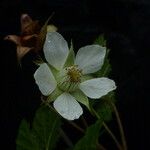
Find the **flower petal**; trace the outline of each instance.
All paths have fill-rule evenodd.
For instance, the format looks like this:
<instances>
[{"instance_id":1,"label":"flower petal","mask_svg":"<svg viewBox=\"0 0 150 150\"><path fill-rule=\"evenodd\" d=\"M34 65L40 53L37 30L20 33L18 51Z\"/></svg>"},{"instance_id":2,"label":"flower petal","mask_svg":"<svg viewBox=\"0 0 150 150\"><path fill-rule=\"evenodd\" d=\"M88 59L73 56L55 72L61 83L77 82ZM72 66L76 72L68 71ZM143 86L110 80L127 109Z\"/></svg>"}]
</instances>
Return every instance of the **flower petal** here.
<instances>
[{"instance_id":1,"label":"flower petal","mask_svg":"<svg viewBox=\"0 0 150 150\"><path fill-rule=\"evenodd\" d=\"M86 95L91 98L96 99L101 97L105 95L111 91L116 89L116 86L114 81L110 79L106 78L97 78L89 80L88 80L81 83L79 87L84 93Z\"/></svg>"},{"instance_id":2,"label":"flower petal","mask_svg":"<svg viewBox=\"0 0 150 150\"><path fill-rule=\"evenodd\" d=\"M56 87L56 81L50 69L46 63L42 63L44 64L41 64L39 68L38 68L34 74L34 76L36 83L39 87L39 88L43 95L47 96L53 92Z\"/></svg>"},{"instance_id":3,"label":"flower petal","mask_svg":"<svg viewBox=\"0 0 150 150\"><path fill-rule=\"evenodd\" d=\"M68 45L66 41L59 33L55 32L48 32L46 36L46 40L44 44L44 52L46 60L54 67L59 70L62 68L67 58L69 51Z\"/></svg>"},{"instance_id":4,"label":"flower petal","mask_svg":"<svg viewBox=\"0 0 150 150\"><path fill-rule=\"evenodd\" d=\"M83 72L83 74L87 74L96 72L96 71L100 70L101 66L103 65L104 59L106 52L106 48L104 47L102 47L98 45L90 45L80 48L78 52L77 53L75 61L75 64L79 66L80 70L81 68Z\"/></svg>"},{"instance_id":5,"label":"flower petal","mask_svg":"<svg viewBox=\"0 0 150 150\"><path fill-rule=\"evenodd\" d=\"M54 102L54 104L53 102L54 107L60 115L66 119L71 120L77 119L82 115L83 111L80 105L75 99L75 98L68 93L64 93L58 97Z\"/></svg>"}]
</instances>

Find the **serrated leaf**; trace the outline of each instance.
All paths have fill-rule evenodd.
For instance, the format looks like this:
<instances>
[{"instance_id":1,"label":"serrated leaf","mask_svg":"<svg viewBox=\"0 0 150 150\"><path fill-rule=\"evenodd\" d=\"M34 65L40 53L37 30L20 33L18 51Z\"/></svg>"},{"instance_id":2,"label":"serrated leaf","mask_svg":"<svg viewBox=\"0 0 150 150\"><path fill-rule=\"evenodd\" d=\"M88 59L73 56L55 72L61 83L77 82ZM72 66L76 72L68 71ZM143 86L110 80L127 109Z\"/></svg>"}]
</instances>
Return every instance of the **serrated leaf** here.
<instances>
[{"instance_id":1,"label":"serrated leaf","mask_svg":"<svg viewBox=\"0 0 150 150\"><path fill-rule=\"evenodd\" d=\"M99 70L96 74L97 77L107 77L111 71L111 66L109 62L108 58L106 58L102 67L101 70Z\"/></svg>"},{"instance_id":2,"label":"serrated leaf","mask_svg":"<svg viewBox=\"0 0 150 150\"><path fill-rule=\"evenodd\" d=\"M97 143L99 136L100 130L102 126L102 123L99 119L96 123L87 128L87 130L84 136L78 141L73 150L97 150Z\"/></svg>"},{"instance_id":3,"label":"serrated leaf","mask_svg":"<svg viewBox=\"0 0 150 150\"><path fill-rule=\"evenodd\" d=\"M112 115L113 111L109 103L109 101L114 102L115 102L114 93L115 92L110 92L110 93L102 98L98 104L95 103L94 105L96 106L96 110L99 115L102 119L103 121L107 121L107 122L112 120Z\"/></svg>"},{"instance_id":4,"label":"serrated leaf","mask_svg":"<svg viewBox=\"0 0 150 150\"><path fill-rule=\"evenodd\" d=\"M57 141L59 137L59 131L61 123L58 115L47 107L46 106L42 106L36 113L36 115L33 122L32 128L30 130L28 123L25 121L22 122L20 127L16 143L17 143L17 150L51 150L54 148Z\"/></svg>"},{"instance_id":5,"label":"serrated leaf","mask_svg":"<svg viewBox=\"0 0 150 150\"><path fill-rule=\"evenodd\" d=\"M107 121L113 120L112 119L112 112L111 108L107 103L103 101L97 110L97 112L102 119L102 120Z\"/></svg>"},{"instance_id":6,"label":"serrated leaf","mask_svg":"<svg viewBox=\"0 0 150 150\"><path fill-rule=\"evenodd\" d=\"M107 77L111 71L111 67L108 56L109 55L109 51L110 51L108 48L106 54L103 65L101 69L95 73L96 77Z\"/></svg>"},{"instance_id":7,"label":"serrated leaf","mask_svg":"<svg viewBox=\"0 0 150 150\"><path fill-rule=\"evenodd\" d=\"M96 77L104 77L108 76L111 70L111 66L109 62L109 57L108 59L109 51L111 50L107 49L106 54L104 61L104 63L101 69L95 73ZM98 44L102 46L106 47L106 40L105 40L103 35L101 35L95 40L94 44Z\"/></svg>"},{"instance_id":8,"label":"serrated leaf","mask_svg":"<svg viewBox=\"0 0 150 150\"><path fill-rule=\"evenodd\" d=\"M94 44L98 44L104 47L106 47L106 40L104 39L104 35L103 34L99 36L94 42Z\"/></svg>"},{"instance_id":9,"label":"serrated leaf","mask_svg":"<svg viewBox=\"0 0 150 150\"><path fill-rule=\"evenodd\" d=\"M17 150L34 150L32 149L36 150L39 150L38 144L34 138L35 137L31 134L30 129L30 127L26 120L23 120L20 125L19 132L16 142L17 146Z\"/></svg>"}]
</instances>

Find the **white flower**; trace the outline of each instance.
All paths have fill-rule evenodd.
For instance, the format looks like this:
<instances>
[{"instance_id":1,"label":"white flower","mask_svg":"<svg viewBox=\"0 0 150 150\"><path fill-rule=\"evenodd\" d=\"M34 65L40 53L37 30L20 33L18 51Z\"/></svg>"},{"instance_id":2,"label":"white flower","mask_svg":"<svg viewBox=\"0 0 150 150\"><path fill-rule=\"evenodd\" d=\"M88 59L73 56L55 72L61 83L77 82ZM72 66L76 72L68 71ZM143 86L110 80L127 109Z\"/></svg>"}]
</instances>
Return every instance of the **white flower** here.
<instances>
[{"instance_id":1,"label":"white flower","mask_svg":"<svg viewBox=\"0 0 150 150\"><path fill-rule=\"evenodd\" d=\"M78 119L83 112L83 111L78 101L87 106L88 107L88 97L93 99L97 99L105 95L112 90L116 89L115 82L107 78L96 78L92 79L87 75L98 71L103 66L104 59L106 52L106 48L98 45L90 45L80 48L75 58L74 55L73 49L69 50L68 45L64 38L60 34L56 32L51 32L53 33L48 32L46 38L44 45L44 54L46 59L48 63L44 63L40 65L40 66L36 71L34 75L35 80L39 88L43 95L48 96L54 100L53 106L61 116L69 120ZM53 95L56 97L53 99ZM57 95L57 91L59 91L58 93Z\"/></svg>"}]
</instances>

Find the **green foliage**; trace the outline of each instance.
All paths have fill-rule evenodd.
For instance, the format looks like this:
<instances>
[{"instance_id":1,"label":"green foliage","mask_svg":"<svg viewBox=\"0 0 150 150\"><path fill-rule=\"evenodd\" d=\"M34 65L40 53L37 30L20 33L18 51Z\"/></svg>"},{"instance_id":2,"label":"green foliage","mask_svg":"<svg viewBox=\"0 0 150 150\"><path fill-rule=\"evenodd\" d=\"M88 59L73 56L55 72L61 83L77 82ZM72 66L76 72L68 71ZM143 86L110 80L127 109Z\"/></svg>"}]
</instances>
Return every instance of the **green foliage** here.
<instances>
[{"instance_id":1,"label":"green foliage","mask_svg":"<svg viewBox=\"0 0 150 150\"><path fill-rule=\"evenodd\" d=\"M115 100L114 96L114 92L112 92L108 93L105 97L104 95L100 100L97 100L93 101L91 105L95 108L96 108L96 110L98 114L102 119L102 120L107 121L113 120L112 119L112 110L109 104L109 101L114 102ZM108 49L106 50L106 54L105 58L104 63L101 69L97 72L95 74L96 77L106 77L110 74L111 70L111 66L109 60L109 58L108 58L110 50ZM102 46L105 46L106 48L106 40L105 40L103 35L100 35L95 41L95 42L93 43L98 44Z\"/></svg>"},{"instance_id":2,"label":"green foliage","mask_svg":"<svg viewBox=\"0 0 150 150\"><path fill-rule=\"evenodd\" d=\"M100 101L94 104L96 111L103 121L104 121L108 122L112 120L112 115L113 111L111 107L110 102L113 102L114 104L115 100L114 92L110 92L109 94L103 97L102 98Z\"/></svg>"},{"instance_id":3,"label":"green foliage","mask_svg":"<svg viewBox=\"0 0 150 150\"><path fill-rule=\"evenodd\" d=\"M111 64L110 66L109 60L107 56L108 55L106 55L104 63L101 69L102 70L99 70L96 74L97 77L107 77L111 71ZM108 52L108 51L107 50L107 52Z\"/></svg>"},{"instance_id":4,"label":"green foliage","mask_svg":"<svg viewBox=\"0 0 150 150\"><path fill-rule=\"evenodd\" d=\"M99 138L100 130L102 126L102 123L99 119L96 123L87 128L87 130L84 136L78 141L73 150L97 150L98 138Z\"/></svg>"},{"instance_id":5,"label":"green foliage","mask_svg":"<svg viewBox=\"0 0 150 150\"><path fill-rule=\"evenodd\" d=\"M106 50L106 54L105 58L104 63L101 69L97 72L94 74L98 77L107 77L109 74L111 70L111 67L108 56L109 55L109 51L111 50L108 49ZM98 44L102 46L106 47L106 40L105 40L103 35L100 35L95 41L95 42L93 43Z\"/></svg>"},{"instance_id":6,"label":"green foliage","mask_svg":"<svg viewBox=\"0 0 150 150\"><path fill-rule=\"evenodd\" d=\"M104 39L104 35L103 34L99 36L94 42L94 44L98 44L104 47L106 47L106 40Z\"/></svg>"},{"instance_id":7,"label":"green foliage","mask_svg":"<svg viewBox=\"0 0 150 150\"><path fill-rule=\"evenodd\" d=\"M16 143L17 143L17 150L53 150L59 137L59 130L61 125L61 121L58 115L47 107L45 106L40 108L39 108L34 119L33 123L31 127L27 121L23 120L20 126L18 135ZM92 107L93 107L100 119L98 120L93 124L88 127L84 135L75 145L73 149L74 150L97 150L98 146L98 140L101 136L104 130L104 128L102 128L103 122L108 122L112 120L112 109L110 105L110 102L115 102L115 99L114 92L111 92L105 96L98 100L90 100L80 91L70 93L75 97L76 100L86 106L92 114ZM94 76L99 77L107 77L109 74L111 70L111 66L108 57L109 51L107 48L107 52L105 58L104 63L102 67L99 71L94 74ZM67 67L74 64L74 60L75 56L72 43L71 42L71 46L69 55L66 61L64 66ZM50 97L48 97L47 102L50 102L55 100L61 93L57 87ZM95 44L98 44L102 46L106 46L106 41L103 36L100 36L96 39ZM51 69L54 75L57 76L57 70L51 66L49 66ZM86 80L91 79L91 76L85 76L82 78L82 82Z\"/></svg>"},{"instance_id":8,"label":"green foliage","mask_svg":"<svg viewBox=\"0 0 150 150\"><path fill-rule=\"evenodd\" d=\"M32 127L30 129L29 123L28 125L27 121L23 120L20 126L18 136L16 142L17 146L17 150L51 150L54 148L57 141L59 137L59 129L61 124L60 119L57 114L44 105L43 107L39 108L34 119Z\"/></svg>"}]
</instances>

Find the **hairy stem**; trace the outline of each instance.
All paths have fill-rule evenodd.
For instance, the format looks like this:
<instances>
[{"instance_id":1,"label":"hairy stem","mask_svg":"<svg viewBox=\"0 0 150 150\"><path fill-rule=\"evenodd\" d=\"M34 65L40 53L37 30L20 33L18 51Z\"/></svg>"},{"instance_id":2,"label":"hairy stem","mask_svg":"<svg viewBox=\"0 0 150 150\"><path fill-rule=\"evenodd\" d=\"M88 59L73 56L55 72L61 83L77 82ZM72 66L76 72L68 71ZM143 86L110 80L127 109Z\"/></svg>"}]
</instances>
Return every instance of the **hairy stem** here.
<instances>
[{"instance_id":1,"label":"hairy stem","mask_svg":"<svg viewBox=\"0 0 150 150\"><path fill-rule=\"evenodd\" d=\"M69 147L73 147L73 144L71 140L70 139L62 129L59 130L61 136L62 136L65 142Z\"/></svg>"},{"instance_id":2,"label":"hairy stem","mask_svg":"<svg viewBox=\"0 0 150 150\"><path fill-rule=\"evenodd\" d=\"M83 116L81 116L81 118L82 122L86 129L88 126L87 122Z\"/></svg>"},{"instance_id":3,"label":"hairy stem","mask_svg":"<svg viewBox=\"0 0 150 150\"><path fill-rule=\"evenodd\" d=\"M83 133L85 132L84 129L83 129L75 123L72 121L67 120L69 123L70 124L78 130ZM59 115L57 111L48 103L46 103L42 100L45 105L48 106L48 107Z\"/></svg>"},{"instance_id":4,"label":"hairy stem","mask_svg":"<svg viewBox=\"0 0 150 150\"><path fill-rule=\"evenodd\" d=\"M99 120L102 120L102 123L105 129L114 141L115 142L117 147L118 147L119 150L123 150L122 147L115 136L106 124L101 118L99 114L92 108L92 111Z\"/></svg>"},{"instance_id":5,"label":"hairy stem","mask_svg":"<svg viewBox=\"0 0 150 150\"><path fill-rule=\"evenodd\" d=\"M97 149L100 150L106 150L106 149L102 144L98 143L98 140L96 144L97 145Z\"/></svg>"},{"instance_id":6,"label":"hairy stem","mask_svg":"<svg viewBox=\"0 0 150 150\"><path fill-rule=\"evenodd\" d=\"M109 101L109 103L114 111L117 121L118 124L121 137L123 148L125 150L127 150L127 147L126 140L123 128L120 118L118 111L114 103Z\"/></svg>"},{"instance_id":7,"label":"hairy stem","mask_svg":"<svg viewBox=\"0 0 150 150\"><path fill-rule=\"evenodd\" d=\"M69 125L70 124L78 130L83 133L85 132L84 129L83 129L75 123L71 121L68 121Z\"/></svg>"}]
</instances>

